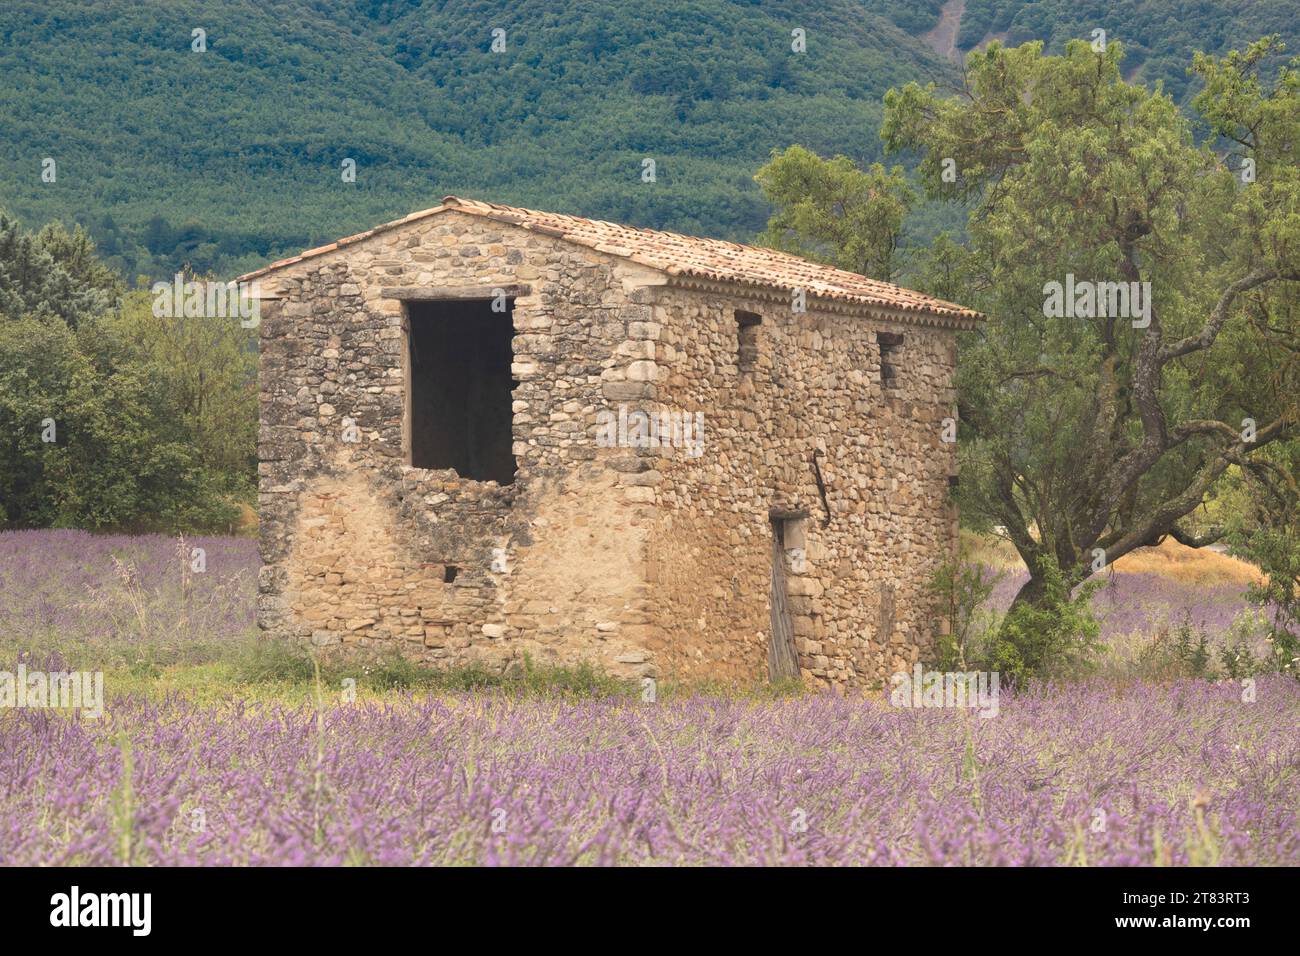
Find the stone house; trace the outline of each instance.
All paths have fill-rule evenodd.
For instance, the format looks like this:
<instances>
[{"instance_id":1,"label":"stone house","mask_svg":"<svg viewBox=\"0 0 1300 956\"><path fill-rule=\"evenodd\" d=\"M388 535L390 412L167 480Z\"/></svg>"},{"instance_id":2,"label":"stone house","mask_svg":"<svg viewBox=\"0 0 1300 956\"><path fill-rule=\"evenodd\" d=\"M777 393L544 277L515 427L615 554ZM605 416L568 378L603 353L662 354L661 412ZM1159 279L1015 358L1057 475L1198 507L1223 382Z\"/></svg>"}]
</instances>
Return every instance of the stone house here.
<instances>
[{"instance_id":1,"label":"stone house","mask_svg":"<svg viewBox=\"0 0 1300 956\"><path fill-rule=\"evenodd\" d=\"M928 578L956 543L953 445L955 332L975 326L976 312L911 291L776 251L447 196L440 205L249 273L261 302L259 474L262 560L258 613L263 631L324 646L391 648L438 666L590 661L615 674L745 679L801 673L813 683L838 687L874 685L926 654L942 624L927 590Z\"/></svg>"}]
</instances>

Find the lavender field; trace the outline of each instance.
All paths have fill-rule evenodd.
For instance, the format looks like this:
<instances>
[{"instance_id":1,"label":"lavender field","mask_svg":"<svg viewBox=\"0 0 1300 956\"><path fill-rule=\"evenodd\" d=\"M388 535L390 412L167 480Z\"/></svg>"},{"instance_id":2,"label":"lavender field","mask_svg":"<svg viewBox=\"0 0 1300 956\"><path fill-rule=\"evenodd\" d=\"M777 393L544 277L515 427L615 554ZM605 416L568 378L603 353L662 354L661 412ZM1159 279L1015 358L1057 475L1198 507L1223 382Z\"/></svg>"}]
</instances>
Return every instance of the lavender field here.
<instances>
[{"instance_id":1,"label":"lavender field","mask_svg":"<svg viewBox=\"0 0 1300 956\"><path fill-rule=\"evenodd\" d=\"M1300 689L1292 679L1262 679L1255 703L1243 704L1239 688L1198 683L1117 692L1103 686L1076 686L1008 700L995 720L947 711L894 711L877 702L821 696L766 703L697 698L655 705L601 701L575 704L502 698L395 699L390 702L308 708L195 707L178 699L155 704L123 699L95 725L32 711L10 717L0 742L0 856L7 863L158 864L572 864L1300 864Z\"/></svg>"},{"instance_id":2,"label":"lavender field","mask_svg":"<svg viewBox=\"0 0 1300 956\"><path fill-rule=\"evenodd\" d=\"M28 646L87 646L158 642L181 652L253 632L258 557L256 541L237 537L200 537L184 541L159 535L94 535L80 530L0 532L0 641ZM1185 621L1211 634L1221 634L1236 622L1252 617L1241 580L1205 580L1173 567L1167 574L1151 570L1149 562L1132 571L1115 573L1093 599L1104 637L1112 639L1150 632ZM989 601L992 608L1004 610L1027 575L1021 570L1004 571ZM206 571L201 574L187 573L189 550L198 547L205 551Z\"/></svg>"},{"instance_id":3,"label":"lavender field","mask_svg":"<svg viewBox=\"0 0 1300 956\"><path fill-rule=\"evenodd\" d=\"M172 538L160 535L97 535L75 530L0 531L0 646L91 650L149 645L191 658L253 630L258 562L256 540L231 537ZM193 548L203 550L205 569L201 574L191 571Z\"/></svg>"},{"instance_id":4,"label":"lavender field","mask_svg":"<svg viewBox=\"0 0 1300 956\"><path fill-rule=\"evenodd\" d=\"M185 692L187 673L219 681L223 647L248 639L256 555L249 541L206 539L207 571L187 576L172 539L93 538L76 532L0 534L0 671L46 647L49 662L75 651L81 666L104 654L108 704L99 720L48 709L0 709L0 864L634 864L1095 865L1300 864L1300 683L1287 676L1261 676L1248 688L1240 681L1088 681L1002 696L995 718L966 709L894 709L880 692L843 698L815 693L775 700L733 695L666 694L655 704L627 695L588 699L403 690L349 698L331 681L293 702L230 683L214 699ZM174 655L141 679L115 657L121 647L162 648ZM1197 584L1178 600L1229 600Z\"/></svg>"}]
</instances>

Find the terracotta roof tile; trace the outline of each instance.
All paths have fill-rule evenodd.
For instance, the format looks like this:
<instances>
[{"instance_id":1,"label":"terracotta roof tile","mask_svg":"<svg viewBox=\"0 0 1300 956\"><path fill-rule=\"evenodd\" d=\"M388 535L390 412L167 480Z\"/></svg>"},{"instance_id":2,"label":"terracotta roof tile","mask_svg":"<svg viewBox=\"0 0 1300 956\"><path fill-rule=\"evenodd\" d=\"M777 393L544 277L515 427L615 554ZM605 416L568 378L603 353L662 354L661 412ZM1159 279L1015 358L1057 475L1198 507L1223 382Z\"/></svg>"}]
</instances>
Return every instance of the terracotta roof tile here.
<instances>
[{"instance_id":1,"label":"terracotta roof tile","mask_svg":"<svg viewBox=\"0 0 1300 956\"><path fill-rule=\"evenodd\" d=\"M782 252L720 240L627 226L603 221L446 196L442 204L275 263L240 278L248 280L424 218L452 210L509 223L630 260L673 275L787 290L803 289L807 296L967 320L979 318L975 311L907 289Z\"/></svg>"}]
</instances>

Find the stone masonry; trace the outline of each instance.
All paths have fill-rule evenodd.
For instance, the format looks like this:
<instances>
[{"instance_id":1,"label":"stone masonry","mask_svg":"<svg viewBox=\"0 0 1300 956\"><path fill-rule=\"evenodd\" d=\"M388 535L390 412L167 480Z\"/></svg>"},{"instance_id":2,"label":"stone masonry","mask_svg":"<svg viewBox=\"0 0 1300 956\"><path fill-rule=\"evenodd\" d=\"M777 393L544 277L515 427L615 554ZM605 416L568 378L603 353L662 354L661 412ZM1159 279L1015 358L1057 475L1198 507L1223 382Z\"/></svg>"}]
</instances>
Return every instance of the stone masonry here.
<instances>
[{"instance_id":1,"label":"stone masonry","mask_svg":"<svg viewBox=\"0 0 1300 956\"><path fill-rule=\"evenodd\" d=\"M876 684L928 654L942 626L926 584L955 543L955 444L943 441L944 419L955 418L955 334L978 320L969 310L781 253L448 197L442 205L252 273L262 299L259 452L261 539L259 624L267 634L334 648L393 649L435 665L591 662L615 674L752 680L768 674L774 521L782 528L786 603L799 669L811 683L841 688ZM423 357L411 349L424 309L456 301L508 304L513 327L506 412L516 470L511 482L473 480L452 469L412 466L412 377ZM661 427L660 442L646 441L645 418L703 424L693 449Z\"/></svg>"}]
</instances>

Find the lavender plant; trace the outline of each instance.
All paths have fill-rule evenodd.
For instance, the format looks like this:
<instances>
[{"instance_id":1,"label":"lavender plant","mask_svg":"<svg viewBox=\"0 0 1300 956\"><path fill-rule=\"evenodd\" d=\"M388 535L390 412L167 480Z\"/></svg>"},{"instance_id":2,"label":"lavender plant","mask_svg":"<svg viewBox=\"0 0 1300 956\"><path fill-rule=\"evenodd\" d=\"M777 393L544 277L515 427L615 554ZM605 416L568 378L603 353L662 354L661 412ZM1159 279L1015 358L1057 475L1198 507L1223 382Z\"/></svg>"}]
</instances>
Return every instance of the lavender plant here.
<instances>
[{"instance_id":1,"label":"lavender plant","mask_svg":"<svg viewBox=\"0 0 1300 956\"><path fill-rule=\"evenodd\" d=\"M1283 675L1259 679L1248 703L1239 683L1180 682L1171 686L1076 684L1005 695L997 719L983 721L954 710L897 710L876 699L813 696L765 702L702 697L646 705L629 700L550 701L489 694L429 698L409 694L349 705L322 684L320 700L295 707L117 698L98 722L32 709L0 714L0 862L7 864L372 864L599 864L1144 865L1300 863L1300 685Z\"/></svg>"}]
</instances>

